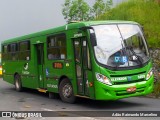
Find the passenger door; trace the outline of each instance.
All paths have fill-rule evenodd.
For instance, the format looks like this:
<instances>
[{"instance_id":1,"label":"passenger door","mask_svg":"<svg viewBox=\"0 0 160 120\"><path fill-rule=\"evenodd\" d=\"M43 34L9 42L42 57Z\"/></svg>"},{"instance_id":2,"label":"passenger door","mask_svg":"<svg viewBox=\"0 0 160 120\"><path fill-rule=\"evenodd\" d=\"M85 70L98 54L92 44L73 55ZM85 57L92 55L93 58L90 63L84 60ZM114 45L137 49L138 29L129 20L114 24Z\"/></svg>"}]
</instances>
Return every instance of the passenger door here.
<instances>
[{"instance_id":1,"label":"passenger door","mask_svg":"<svg viewBox=\"0 0 160 120\"><path fill-rule=\"evenodd\" d=\"M43 73L44 65L44 44L42 43L38 44L35 44L36 52L37 63L36 61L37 65L37 66L38 72L37 70L38 74L38 80L39 88L44 88L44 71Z\"/></svg>"},{"instance_id":2,"label":"passenger door","mask_svg":"<svg viewBox=\"0 0 160 120\"><path fill-rule=\"evenodd\" d=\"M75 61L76 65L75 63L76 70L77 86L78 90L77 90L79 95L90 96L89 87L89 83L92 82L92 77L91 66L89 50L88 45L86 38L87 37L80 37L82 38L78 38L74 39L73 43L74 47L74 51Z\"/></svg>"}]
</instances>

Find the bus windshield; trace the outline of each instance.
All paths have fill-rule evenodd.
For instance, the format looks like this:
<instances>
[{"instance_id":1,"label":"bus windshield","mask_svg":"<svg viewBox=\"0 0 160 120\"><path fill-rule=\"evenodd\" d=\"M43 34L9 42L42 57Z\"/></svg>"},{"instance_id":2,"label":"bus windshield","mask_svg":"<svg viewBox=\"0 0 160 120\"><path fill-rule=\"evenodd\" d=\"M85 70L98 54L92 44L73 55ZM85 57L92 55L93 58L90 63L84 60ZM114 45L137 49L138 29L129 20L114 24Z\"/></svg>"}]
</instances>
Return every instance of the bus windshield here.
<instances>
[{"instance_id":1,"label":"bus windshield","mask_svg":"<svg viewBox=\"0 0 160 120\"><path fill-rule=\"evenodd\" d=\"M105 25L91 26L94 28L97 42L97 44L98 45L94 46L94 50L97 61L102 64L106 65L110 67L129 67L141 65L145 63L149 60L149 54L146 42L143 35L141 30L138 25L134 24L112 24L110 25Z\"/></svg>"}]
</instances>

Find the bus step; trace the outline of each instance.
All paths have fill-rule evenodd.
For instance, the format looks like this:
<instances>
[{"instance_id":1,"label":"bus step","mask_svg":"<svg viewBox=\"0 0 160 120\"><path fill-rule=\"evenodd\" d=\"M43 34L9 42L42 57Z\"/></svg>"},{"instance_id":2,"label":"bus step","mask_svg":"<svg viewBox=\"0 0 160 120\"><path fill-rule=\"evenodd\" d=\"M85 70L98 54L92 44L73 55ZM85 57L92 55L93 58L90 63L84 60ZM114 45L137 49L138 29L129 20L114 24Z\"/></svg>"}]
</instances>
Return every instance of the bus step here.
<instances>
[{"instance_id":1,"label":"bus step","mask_svg":"<svg viewBox=\"0 0 160 120\"><path fill-rule=\"evenodd\" d=\"M41 92L46 93L48 91L45 89L38 88L38 91Z\"/></svg>"}]
</instances>

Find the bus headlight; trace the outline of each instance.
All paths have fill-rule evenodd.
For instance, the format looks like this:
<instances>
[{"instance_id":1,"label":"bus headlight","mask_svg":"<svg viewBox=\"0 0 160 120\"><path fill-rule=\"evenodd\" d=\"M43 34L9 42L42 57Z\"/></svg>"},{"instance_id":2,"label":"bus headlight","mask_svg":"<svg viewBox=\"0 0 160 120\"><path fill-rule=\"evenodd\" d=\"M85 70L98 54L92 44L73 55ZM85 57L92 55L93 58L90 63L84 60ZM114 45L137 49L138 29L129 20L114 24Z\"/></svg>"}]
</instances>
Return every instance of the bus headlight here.
<instances>
[{"instance_id":1,"label":"bus headlight","mask_svg":"<svg viewBox=\"0 0 160 120\"><path fill-rule=\"evenodd\" d=\"M149 78L153 75L153 71L154 70L150 69L146 76L146 80L151 79Z\"/></svg>"},{"instance_id":2,"label":"bus headlight","mask_svg":"<svg viewBox=\"0 0 160 120\"><path fill-rule=\"evenodd\" d=\"M98 81L108 85L112 85L111 81L105 76L101 74L97 73L96 72L96 77Z\"/></svg>"}]
</instances>

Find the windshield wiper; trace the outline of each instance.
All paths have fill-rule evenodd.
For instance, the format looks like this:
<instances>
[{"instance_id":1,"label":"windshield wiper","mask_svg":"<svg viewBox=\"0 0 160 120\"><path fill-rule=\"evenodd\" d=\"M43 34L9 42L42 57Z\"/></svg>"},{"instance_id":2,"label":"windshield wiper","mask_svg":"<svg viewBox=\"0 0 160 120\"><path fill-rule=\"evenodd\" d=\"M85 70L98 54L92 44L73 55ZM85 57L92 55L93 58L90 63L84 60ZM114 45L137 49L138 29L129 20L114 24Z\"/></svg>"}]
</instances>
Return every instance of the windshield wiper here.
<instances>
[{"instance_id":1,"label":"windshield wiper","mask_svg":"<svg viewBox=\"0 0 160 120\"><path fill-rule=\"evenodd\" d=\"M138 61L138 62L141 66L143 64L143 60L141 56L137 55L133 49L133 47L131 46L126 46L126 49L129 49L131 51L133 55L130 57L132 57L131 61Z\"/></svg>"}]
</instances>

